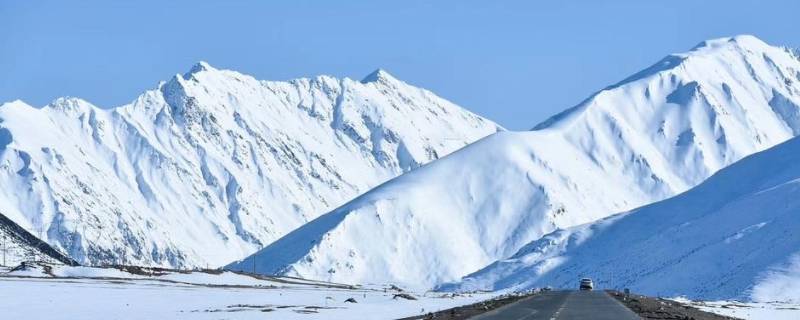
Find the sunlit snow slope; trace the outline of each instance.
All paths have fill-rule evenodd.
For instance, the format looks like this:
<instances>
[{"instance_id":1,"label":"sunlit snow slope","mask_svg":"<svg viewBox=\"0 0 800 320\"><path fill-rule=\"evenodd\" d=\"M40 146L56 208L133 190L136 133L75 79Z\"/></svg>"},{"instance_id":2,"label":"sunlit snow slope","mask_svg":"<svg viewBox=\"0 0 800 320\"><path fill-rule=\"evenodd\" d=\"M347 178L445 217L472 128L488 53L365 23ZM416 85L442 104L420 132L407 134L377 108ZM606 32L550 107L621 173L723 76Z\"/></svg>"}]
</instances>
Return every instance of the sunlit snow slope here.
<instances>
[{"instance_id":1,"label":"sunlit snow slope","mask_svg":"<svg viewBox=\"0 0 800 320\"><path fill-rule=\"evenodd\" d=\"M170 267L219 266L248 255L308 221L388 179L452 152L502 128L426 91L407 84L380 70L359 81L321 77L283 82L259 81L249 76L199 63L184 75L178 75L141 95L132 104L110 109L100 109L80 99L62 98L43 108L34 108L18 100L0 106L0 212L32 233L84 264L118 263Z\"/></svg>"},{"instance_id":2,"label":"sunlit snow slope","mask_svg":"<svg viewBox=\"0 0 800 320\"><path fill-rule=\"evenodd\" d=\"M439 160L390 181L287 235L250 258L228 266L235 269L250 269L255 258L258 271L342 282L392 282L415 287L430 287L443 282L454 281L516 251L525 244L559 228L575 226L672 196L700 183L716 171L752 153L771 147L800 133L800 60L791 50L769 46L751 35L705 41L689 52L669 56L644 71L598 93L572 109L550 119L529 132L495 134Z\"/></svg>"},{"instance_id":3,"label":"sunlit snow slope","mask_svg":"<svg viewBox=\"0 0 800 320\"><path fill-rule=\"evenodd\" d=\"M443 286L443 289L515 289L546 286L574 288L581 277L591 277L601 288L630 288L636 292L664 296L684 296L703 299L754 299L760 301L800 301L800 186L800 137L746 158L722 170L698 186L678 196L594 223L557 231L525 246L510 258L501 260L466 278L461 283Z\"/></svg>"}]
</instances>

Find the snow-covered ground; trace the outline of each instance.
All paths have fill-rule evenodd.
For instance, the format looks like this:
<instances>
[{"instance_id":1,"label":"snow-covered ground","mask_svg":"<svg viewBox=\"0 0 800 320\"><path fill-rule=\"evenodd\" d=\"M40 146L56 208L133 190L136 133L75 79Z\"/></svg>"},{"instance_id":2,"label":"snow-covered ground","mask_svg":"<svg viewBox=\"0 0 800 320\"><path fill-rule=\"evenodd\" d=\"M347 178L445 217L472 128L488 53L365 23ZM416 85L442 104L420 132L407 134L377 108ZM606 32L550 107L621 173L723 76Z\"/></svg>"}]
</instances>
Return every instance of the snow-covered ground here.
<instances>
[{"instance_id":1,"label":"snow-covered ground","mask_svg":"<svg viewBox=\"0 0 800 320\"><path fill-rule=\"evenodd\" d=\"M55 266L48 275L40 268L10 272L0 269L0 308L4 319L262 319L392 319L420 314L489 299L491 294L472 294L452 297L436 293L410 293L419 300L409 300L392 297L397 292L386 286L370 286L354 288L339 285L285 278L257 279L249 276L226 272L218 275L200 272L182 273L173 272L152 276L133 274L115 269ZM357 303L343 302L350 298L356 299Z\"/></svg>"},{"instance_id":2,"label":"snow-covered ground","mask_svg":"<svg viewBox=\"0 0 800 320\"><path fill-rule=\"evenodd\" d=\"M800 319L800 303L763 302L759 303L750 302L728 301L694 301L678 298L674 300L694 306L702 310L718 314L749 320L795 320Z\"/></svg>"},{"instance_id":3,"label":"snow-covered ground","mask_svg":"<svg viewBox=\"0 0 800 320\"><path fill-rule=\"evenodd\" d=\"M687 53L671 55L649 68L592 96L580 105L550 119L529 132L500 132L474 143L443 158L382 184L339 208L295 230L251 257L228 267L245 270L255 261L263 272L350 283L389 281L425 288L456 280L497 260L511 256L524 245L555 230L586 223L673 196L695 186L715 172L752 153L767 149L800 133L800 60L791 50L770 46L751 35L705 41Z\"/></svg>"}]
</instances>

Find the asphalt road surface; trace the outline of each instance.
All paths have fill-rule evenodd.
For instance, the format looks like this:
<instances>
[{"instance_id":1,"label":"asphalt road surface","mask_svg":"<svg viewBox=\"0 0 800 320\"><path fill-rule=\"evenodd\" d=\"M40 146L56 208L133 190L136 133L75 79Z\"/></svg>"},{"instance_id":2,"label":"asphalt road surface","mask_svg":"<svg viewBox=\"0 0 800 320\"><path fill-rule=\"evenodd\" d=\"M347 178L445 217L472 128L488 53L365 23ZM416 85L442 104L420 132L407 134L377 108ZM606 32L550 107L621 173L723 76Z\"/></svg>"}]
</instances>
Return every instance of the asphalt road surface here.
<instances>
[{"instance_id":1,"label":"asphalt road surface","mask_svg":"<svg viewBox=\"0 0 800 320\"><path fill-rule=\"evenodd\" d=\"M629 320L640 319L637 315L603 291L553 291L536 295L471 318L478 320L497 320L501 319L516 320L570 320L574 319L611 320Z\"/></svg>"}]
</instances>

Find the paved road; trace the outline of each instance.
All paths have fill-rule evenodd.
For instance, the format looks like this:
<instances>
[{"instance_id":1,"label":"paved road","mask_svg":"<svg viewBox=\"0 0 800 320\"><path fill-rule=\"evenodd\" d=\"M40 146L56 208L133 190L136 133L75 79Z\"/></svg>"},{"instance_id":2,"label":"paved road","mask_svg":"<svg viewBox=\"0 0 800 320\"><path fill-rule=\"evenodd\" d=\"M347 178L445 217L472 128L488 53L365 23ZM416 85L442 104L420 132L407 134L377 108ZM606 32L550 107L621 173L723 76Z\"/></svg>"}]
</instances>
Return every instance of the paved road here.
<instances>
[{"instance_id":1,"label":"paved road","mask_svg":"<svg viewBox=\"0 0 800 320\"><path fill-rule=\"evenodd\" d=\"M570 320L574 319L613 320L631 320L640 319L637 315L625 307L612 297L602 291L553 291L533 296L472 318L476 320L497 320L501 319L516 320Z\"/></svg>"}]
</instances>

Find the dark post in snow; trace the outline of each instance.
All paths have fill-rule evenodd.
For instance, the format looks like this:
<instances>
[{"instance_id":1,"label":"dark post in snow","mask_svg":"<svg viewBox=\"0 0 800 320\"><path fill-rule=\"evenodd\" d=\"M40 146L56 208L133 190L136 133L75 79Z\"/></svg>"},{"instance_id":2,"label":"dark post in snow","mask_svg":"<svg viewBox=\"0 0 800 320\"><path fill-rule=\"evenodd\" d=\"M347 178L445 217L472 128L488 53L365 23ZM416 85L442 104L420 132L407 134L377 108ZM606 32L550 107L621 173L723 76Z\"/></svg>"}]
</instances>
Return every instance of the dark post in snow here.
<instances>
[{"instance_id":1,"label":"dark post in snow","mask_svg":"<svg viewBox=\"0 0 800 320\"><path fill-rule=\"evenodd\" d=\"M253 254L252 259L253 263L252 268L252 272L255 276L256 272L256 261L260 252L263 248L263 245L260 245L258 250Z\"/></svg>"}]
</instances>

